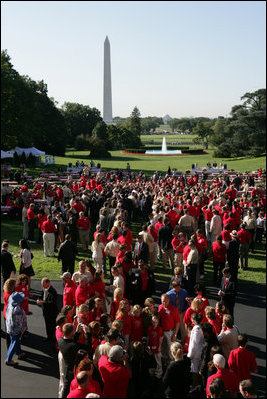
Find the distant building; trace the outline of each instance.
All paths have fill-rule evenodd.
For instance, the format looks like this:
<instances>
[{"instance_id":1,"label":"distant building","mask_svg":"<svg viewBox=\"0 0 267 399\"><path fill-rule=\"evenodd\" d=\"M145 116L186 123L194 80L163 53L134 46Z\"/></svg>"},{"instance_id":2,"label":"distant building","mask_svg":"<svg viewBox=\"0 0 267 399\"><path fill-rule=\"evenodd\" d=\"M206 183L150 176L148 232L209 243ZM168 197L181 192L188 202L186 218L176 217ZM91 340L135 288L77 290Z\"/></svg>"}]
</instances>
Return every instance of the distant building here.
<instances>
[{"instance_id":1,"label":"distant building","mask_svg":"<svg viewBox=\"0 0 267 399\"><path fill-rule=\"evenodd\" d=\"M166 115L165 115L162 117L163 123L167 125L172 119L167 113Z\"/></svg>"}]
</instances>

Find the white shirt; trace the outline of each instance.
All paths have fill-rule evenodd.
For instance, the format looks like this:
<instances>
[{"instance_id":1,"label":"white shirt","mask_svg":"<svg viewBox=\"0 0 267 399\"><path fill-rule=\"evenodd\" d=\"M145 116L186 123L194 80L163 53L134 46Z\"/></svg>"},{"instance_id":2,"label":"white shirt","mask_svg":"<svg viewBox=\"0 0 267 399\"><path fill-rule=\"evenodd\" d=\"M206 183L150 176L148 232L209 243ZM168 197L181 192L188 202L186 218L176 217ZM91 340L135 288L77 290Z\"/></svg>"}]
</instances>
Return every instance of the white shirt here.
<instances>
[{"instance_id":1,"label":"white shirt","mask_svg":"<svg viewBox=\"0 0 267 399\"><path fill-rule=\"evenodd\" d=\"M218 215L214 215L211 220L210 230L213 235L216 235L221 233L222 229L222 221L220 216Z\"/></svg>"},{"instance_id":2,"label":"white shirt","mask_svg":"<svg viewBox=\"0 0 267 399\"><path fill-rule=\"evenodd\" d=\"M82 273L79 271L78 271L73 274L72 279L76 284L80 284L80 280L81 281L83 277L87 277L89 283L90 282L94 279L93 278L92 273L90 271L86 271L83 273Z\"/></svg>"}]
</instances>

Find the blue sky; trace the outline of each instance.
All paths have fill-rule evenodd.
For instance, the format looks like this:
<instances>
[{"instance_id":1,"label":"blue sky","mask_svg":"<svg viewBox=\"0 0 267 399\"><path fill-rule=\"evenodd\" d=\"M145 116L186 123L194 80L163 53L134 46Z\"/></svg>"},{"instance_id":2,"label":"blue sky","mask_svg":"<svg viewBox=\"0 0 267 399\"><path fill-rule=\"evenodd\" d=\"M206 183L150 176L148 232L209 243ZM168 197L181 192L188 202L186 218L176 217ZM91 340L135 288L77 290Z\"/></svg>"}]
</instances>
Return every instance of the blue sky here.
<instances>
[{"instance_id":1,"label":"blue sky","mask_svg":"<svg viewBox=\"0 0 267 399\"><path fill-rule=\"evenodd\" d=\"M21 75L27 75L37 81L43 79L48 86L48 95L55 98L60 107L65 101L76 102L98 108L102 114L103 98L103 52L105 36L108 35L111 47L111 59L113 116L128 117L135 106L138 106L142 116L162 116L167 113L173 117L203 116L214 117L229 114L233 105L240 103L240 98L244 93L266 87L266 3L262 1L244 1L232 2L216 1L204 2L154 1L148 2L130 1L90 2L2 1L1 6L1 49L7 49L14 67Z\"/></svg>"}]
</instances>

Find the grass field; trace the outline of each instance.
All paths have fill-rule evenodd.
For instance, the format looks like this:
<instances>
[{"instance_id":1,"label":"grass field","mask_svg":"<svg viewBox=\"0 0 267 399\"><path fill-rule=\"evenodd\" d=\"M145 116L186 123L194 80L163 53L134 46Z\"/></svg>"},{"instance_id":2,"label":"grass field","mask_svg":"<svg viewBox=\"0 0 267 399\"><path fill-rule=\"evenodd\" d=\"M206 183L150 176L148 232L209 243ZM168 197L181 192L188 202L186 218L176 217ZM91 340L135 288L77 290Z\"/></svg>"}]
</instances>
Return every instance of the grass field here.
<instances>
[{"instance_id":1,"label":"grass field","mask_svg":"<svg viewBox=\"0 0 267 399\"><path fill-rule=\"evenodd\" d=\"M211 152L204 153L200 155L185 154L172 156L145 155L139 154L126 154L119 151L111 151L112 158L108 159L94 159L95 163L101 163L101 167L109 170L118 168L122 169L126 169L127 162L130 162L131 170L138 171L143 170L147 175L152 175L155 170L166 172L169 166L176 169L184 172L188 169L191 169L193 163L197 162L199 167L205 167L208 161L212 163L216 161L219 166L220 162L226 163L228 168L242 172L255 170L265 167L266 159L265 157L251 158L237 158L233 159L221 158L213 158ZM70 161L74 164L77 160L84 161L85 164L90 162L89 151L67 151L65 157L56 157L56 164L67 165Z\"/></svg>"},{"instance_id":2,"label":"grass field","mask_svg":"<svg viewBox=\"0 0 267 399\"><path fill-rule=\"evenodd\" d=\"M242 271L239 275L239 282L249 283L254 282L254 283L265 284L266 280L266 270L265 241L261 244L256 244L256 253L249 256L249 269L246 271ZM46 276L54 280L59 280L61 273L61 262L58 262L56 257L54 258L45 258L43 252L43 246L40 244L31 244L31 249L34 255L34 258L32 262L35 273L34 279L40 279ZM17 254L21 251L17 243L21 238L22 231L23 229L21 221L16 220L6 217L2 217L1 230L2 239L8 239L10 242L9 249L13 254ZM155 275L158 282L168 282L172 274L170 270L167 271L162 268L162 261L160 260L156 268ZM204 282L207 284L212 284L212 259L207 259L205 267L205 278ZM77 257L75 270L78 270L78 263L81 259L90 258L91 260L91 251L81 251L81 246L78 242L79 255ZM139 231L141 231L141 221L139 222L132 223L131 228L132 229L134 238L136 238ZM17 272L19 269L19 259L14 258L14 262L16 266ZM37 228L35 231L35 238L37 238Z\"/></svg>"}]
</instances>

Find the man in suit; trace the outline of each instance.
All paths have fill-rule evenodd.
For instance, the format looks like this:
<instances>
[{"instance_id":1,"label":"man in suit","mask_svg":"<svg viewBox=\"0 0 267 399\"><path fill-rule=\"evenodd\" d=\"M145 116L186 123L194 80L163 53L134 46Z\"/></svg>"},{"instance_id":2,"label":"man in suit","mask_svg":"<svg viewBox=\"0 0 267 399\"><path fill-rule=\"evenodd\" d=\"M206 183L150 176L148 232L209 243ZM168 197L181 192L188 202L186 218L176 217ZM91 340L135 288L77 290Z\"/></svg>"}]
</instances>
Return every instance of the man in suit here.
<instances>
[{"instance_id":1,"label":"man in suit","mask_svg":"<svg viewBox=\"0 0 267 399\"><path fill-rule=\"evenodd\" d=\"M16 269L12 258L12 255L8 250L9 243L7 241L3 241L2 245L1 254L1 265L3 280L3 284L4 284L6 280L10 278L11 272L16 273Z\"/></svg>"},{"instance_id":2,"label":"man in suit","mask_svg":"<svg viewBox=\"0 0 267 399\"><path fill-rule=\"evenodd\" d=\"M37 305L42 306L43 310L43 314L45 322L46 328L47 338L43 340L50 343L55 343L56 318L58 313L57 298L57 294L56 290L52 287L49 279L46 276L41 282L43 288L42 297L39 299L37 299Z\"/></svg>"},{"instance_id":3,"label":"man in suit","mask_svg":"<svg viewBox=\"0 0 267 399\"><path fill-rule=\"evenodd\" d=\"M58 261L62 260L62 274L66 272L70 272L71 276L74 273L75 261L76 256L78 253L77 247L73 241L71 240L71 236L70 234L66 234L65 241L60 245L58 253Z\"/></svg>"},{"instance_id":4,"label":"man in suit","mask_svg":"<svg viewBox=\"0 0 267 399\"><path fill-rule=\"evenodd\" d=\"M221 280L221 285L220 290L218 294L221 298L221 303L225 305L229 312L232 317L236 298L236 282L232 279L230 267L225 267L223 270L223 276Z\"/></svg>"},{"instance_id":5,"label":"man in suit","mask_svg":"<svg viewBox=\"0 0 267 399\"><path fill-rule=\"evenodd\" d=\"M137 268L139 260L141 260L144 262L142 263L148 264L149 254L149 249L148 245L144 242L142 233L139 233L135 247L134 252L134 258L136 266Z\"/></svg>"},{"instance_id":6,"label":"man in suit","mask_svg":"<svg viewBox=\"0 0 267 399\"><path fill-rule=\"evenodd\" d=\"M164 225L158 229L158 241L163 257L163 268L167 269L167 258L169 258L169 263L171 268L173 269L174 267L174 253L172 245L172 241L173 237L172 232L173 230L170 223L169 219L166 217L164 220Z\"/></svg>"}]
</instances>

